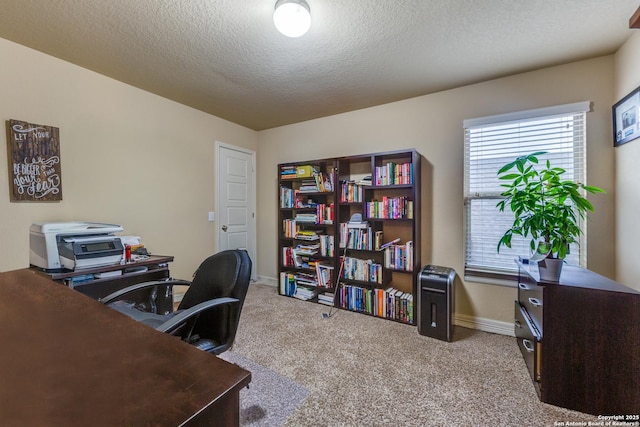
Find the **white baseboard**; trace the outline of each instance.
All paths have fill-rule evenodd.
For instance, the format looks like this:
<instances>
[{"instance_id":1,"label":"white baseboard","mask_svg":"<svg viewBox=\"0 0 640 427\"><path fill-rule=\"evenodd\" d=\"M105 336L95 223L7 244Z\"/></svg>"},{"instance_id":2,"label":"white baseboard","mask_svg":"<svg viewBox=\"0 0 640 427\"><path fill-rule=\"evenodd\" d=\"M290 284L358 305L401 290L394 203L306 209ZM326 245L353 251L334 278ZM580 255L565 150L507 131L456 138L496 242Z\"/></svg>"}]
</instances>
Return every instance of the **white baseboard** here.
<instances>
[{"instance_id":1,"label":"white baseboard","mask_svg":"<svg viewBox=\"0 0 640 427\"><path fill-rule=\"evenodd\" d=\"M279 281L275 278L263 276L257 276L257 282L267 285L277 287L279 283Z\"/></svg>"},{"instance_id":2,"label":"white baseboard","mask_svg":"<svg viewBox=\"0 0 640 427\"><path fill-rule=\"evenodd\" d=\"M460 314L456 314L454 317L454 324L462 327L498 334L509 336L515 336L513 323L498 321L490 319L471 316ZM258 276L257 281L262 284L277 287L279 282L275 278L263 276Z\"/></svg>"},{"instance_id":3,"label":"white baseboard","mask_svg":"<svg viewBox=\"0 0 640 427\"><path fill-rule=\"evenodd\" d=\"M461 314L456 314L454 317L454 324L463 327L482 331L492 333L510 336L515 336L513 323L498 321L490 319L470 316Z\"/></svg>"}]
</instances>

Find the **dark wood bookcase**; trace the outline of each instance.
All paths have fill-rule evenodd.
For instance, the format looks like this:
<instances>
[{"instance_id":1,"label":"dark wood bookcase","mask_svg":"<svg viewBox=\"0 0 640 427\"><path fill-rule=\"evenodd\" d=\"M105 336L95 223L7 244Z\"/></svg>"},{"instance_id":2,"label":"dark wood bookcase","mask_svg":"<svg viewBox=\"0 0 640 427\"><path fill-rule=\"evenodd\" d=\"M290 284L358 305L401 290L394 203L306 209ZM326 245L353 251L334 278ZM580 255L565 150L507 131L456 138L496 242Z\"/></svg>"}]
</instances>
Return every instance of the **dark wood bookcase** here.
<instances>
[{"instance_id":1,"label":"dark wood bookcase","mask_svg":"<svg viewBox=\"0 0 640 427\"><path fill-rule=\"evenodd\" d=\"M416 325L416 281L420 268L420 154L414 150L403 150L278 164L279 225L278 254L279 294L410 324Z\"/></svg>"}]
</instances>

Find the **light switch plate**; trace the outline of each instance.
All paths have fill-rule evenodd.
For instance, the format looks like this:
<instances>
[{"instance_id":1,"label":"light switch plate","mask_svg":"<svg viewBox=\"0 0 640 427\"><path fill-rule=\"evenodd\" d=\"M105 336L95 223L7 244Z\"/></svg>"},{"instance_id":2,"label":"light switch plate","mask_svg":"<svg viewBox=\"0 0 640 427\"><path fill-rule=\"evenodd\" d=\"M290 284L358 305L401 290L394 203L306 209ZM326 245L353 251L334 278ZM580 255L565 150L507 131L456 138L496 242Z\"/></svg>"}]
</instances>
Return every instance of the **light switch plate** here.
<instances>
[{"instance_id":1,"label":"light switch plate","mask_svg":"<svg viewBox=\"0 0 640 427\"><path fill-rule=\"evenodd\" d=\"M209 222L213 222L215 219L215 212L211 211L209 212L208 213L208 220Z\"/></svg>"}]
</instances>

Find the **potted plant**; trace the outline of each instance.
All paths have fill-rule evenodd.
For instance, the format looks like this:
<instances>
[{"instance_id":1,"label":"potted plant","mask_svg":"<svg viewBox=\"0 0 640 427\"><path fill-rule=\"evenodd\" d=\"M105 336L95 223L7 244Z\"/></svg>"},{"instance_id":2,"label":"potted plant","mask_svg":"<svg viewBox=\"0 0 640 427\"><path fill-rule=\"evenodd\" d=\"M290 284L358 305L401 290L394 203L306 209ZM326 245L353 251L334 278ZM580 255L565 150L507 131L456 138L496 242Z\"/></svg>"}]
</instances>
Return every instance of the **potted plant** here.
<instances>
[{"instance_id":1,"label":"potted plant","mask_svg":"<svg viewBox=\"0 0 640 427\"><path fill-rule=\"evenodd\" d=\"M513 224L500 239L497 250L503 245L510 248L513 234L531 238L530 245L534 258L542 260L538 263L541 280L558 281L560 276L563 261L568 252L569 244L577 241L581 232L578 222L579 218L585 218L586 212L594 210L592 204L583 196L584 192L593 193L605 193L603 189L564 179L561 176L567 171L558 167L552 167L548 159L545 167L538 167L538 157L547 152L536 152L522 156L503 166L498 172L499 179L509 182L501 185L507 189L500 195L507 197L496 205L503 212L508 205L515 216Z\"/></svg>"}]
</instances>

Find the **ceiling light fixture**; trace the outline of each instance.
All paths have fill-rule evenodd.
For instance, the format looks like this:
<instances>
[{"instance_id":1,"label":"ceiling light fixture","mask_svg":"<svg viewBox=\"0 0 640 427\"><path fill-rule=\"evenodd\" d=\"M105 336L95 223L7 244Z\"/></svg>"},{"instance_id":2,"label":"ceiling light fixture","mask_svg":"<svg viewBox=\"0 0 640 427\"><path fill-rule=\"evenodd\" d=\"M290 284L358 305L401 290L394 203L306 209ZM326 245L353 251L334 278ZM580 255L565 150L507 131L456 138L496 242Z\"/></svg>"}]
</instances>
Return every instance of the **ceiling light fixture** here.
<instances>
[{"instance_id":1,"label":"ceiling light fixture","mask_svg":"<svg viewBox=\"0 0 640 427\"><path fill-rule=\"evenodd\" d=\"M309 30L311 23L310 9L308 4L303 0L278 0L275 5L275 9L273 17L274 23L277 29L286 36L294 38L302 36Z\"/></svg>"}]
</instances>

